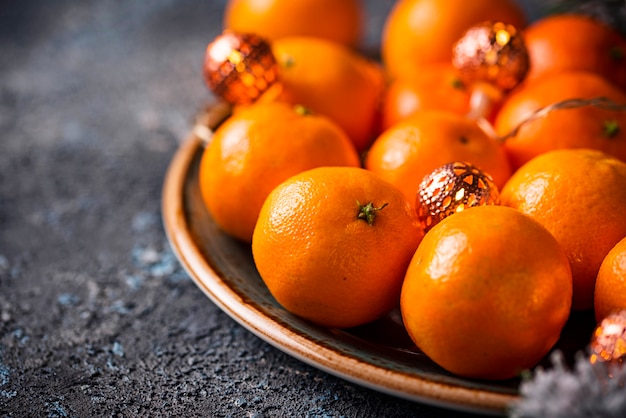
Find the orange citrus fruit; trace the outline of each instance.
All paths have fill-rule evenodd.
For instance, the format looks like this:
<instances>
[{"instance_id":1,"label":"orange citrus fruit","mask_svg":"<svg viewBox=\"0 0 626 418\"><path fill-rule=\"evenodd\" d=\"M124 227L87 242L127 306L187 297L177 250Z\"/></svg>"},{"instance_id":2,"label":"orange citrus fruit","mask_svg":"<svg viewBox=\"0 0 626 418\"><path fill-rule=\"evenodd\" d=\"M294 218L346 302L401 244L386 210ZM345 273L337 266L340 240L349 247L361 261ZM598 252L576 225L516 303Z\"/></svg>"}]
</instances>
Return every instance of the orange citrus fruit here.
<instances>
[{"instance_id":1,"label":"orange citrus fruit","mask_svg":"<svg viewBox=\"0 0 626 418\"><path fill-rule=\"evenodd\" d=\"M523 36L529 55L531 65L526 80L533 80L561 72L576 70L594 72L626 90L626 40L618 31L603 23L588 16L580 14L556 14L539 19L526 28L523 32Z\"/></svg>"},{"instance_id":2,"label":"orange citrus fruit","mask_svg":"<svg viewBox=\"0 0 626 418\"><path fill-rule=\"evenodd\" d=\"M217 129L202 156L199 175L199 184L203 199L216 224L227 233L243 241L251 241L254 226L264 200L273 188L294 174L319 166L360 166L359 156L346 135L336 124L324 117L310 114L285 103L263 103L240 109Z\"/></svg>"},{"instance_id":3,"label":"orange citrus fruit","mask_svg":"<svg viewBox=\"0 0 626 418\"><path fill-rule=\"evenodd\" d=\"M425 110L445 110L460 114L468 114L470 107L470 92L466 85L462 82L458 72L450 63L426 64L417 75L410 79L396 79L392 81L384 94L382 112L382 129L386 129L418 111Z\"/></svg>"},{"instance_id":4,"label":"orange citrus fruit","mask_svg":"<svg viewBox=\"0 0 626 418\"><path fill-rule=\"evenodd\" d=\"M344 129L359 151L365 150L377 133L380 115L380 103L385 87L383 72L379 65L342 45L322 39L299 37L281 39L273 43L273 51L279 66L279 75L282 88L281 100L306 106L316 112L327 116L332 119Z\"/></svg>"},{"instance_id":5,"label":"orange citrus fruit","mask_svg":"<svg viewBox=\"0 0 626 418\"><path fill-rule=\"evenodd\" d=\"M359 0L228 0L224 18L224 27L238 32L249 33L255 33L271 41L281 38L293 36L308 36L324 38L353 47L359 43L363 32L364 14L363 6Z\"/></svg>"},{"instance_id":6,"label":"orange citrus fruit","mask_svg":"<svg viewBox=\"0 0 626 418\"><path fill-rule=\"evenodd\" d=\"M452 373L471 378L500 379L510 378L535 365L555 344L570 313L572 290L572 276L566 255L554 237L538 222L516 210L500 206L481 206L471 208L444 219L425 235L409 265L401 293L401 312L408 333L418 347L435 362Z\"/></svg>"},{"instance_id":7,"label":"orange citrus fruit","mask_svg":"<svg viewBox=\"0 0 626 418\"><path fill-rule=\"evenodd\" d=\"M593 305L594 284L602 261L613 246L626 235L626 163L597 150L574 149L550 151L533 159L516 171L501 191L501 204L515 208L537 220L551 232L566 251L572 268L574 292L573 297L573 308L577 310L591 309Z\"/></svg>"},{"instance_id":8,"label":"orange citrus fruit","mask_svg":"<svg viewBox=\"0 0 626 418\"><path fill-rule=\"evenodd\" d=\"M502 21L521 28L526 24L523 12L513 0L474 0L470 1L458 0L399 0L388 16L384 26L381 49L383 63L392 78L410 76L418 72L423 64L435 62L450 62L452 58L452 47L470 27L484 21Z\"/></svg>"},{"instance_id":9,"label":"orange citrus fruit","mask_svg":"<svg viewBox=\"0 0 626 418\"><path fill-rule=\"evenodd\" d=\"M551 111L547 115L530 122L523 122L544 107L570 99L591 99L603 97L618 105L626 106L626 94L595 73L577 72L565 72L546 77L531 83L526 83L506 98L494 122L495 129L499 135L506 136L520 125L517 134L506 139L504 145L514 170L537 155L554 149L575 148L588 148L601 150L626 161L626 110L618 111L590 105Z\"/></svg>"},{"instance_id":10,"label":"orange citrus fruit","mask_svg":"<svg viewBox=\"0 0 626 418\"><path fill-rule=\"evenodd\" d=\"M611 249L602 262L596 280L594 295L594 304L595 316L598 322L605 318L614 311L626 309L626 237L621 240Z\"/></svg>"},{"instance_id":11,"label":"orange citrus fruit","mask_svg":"<svg viewBox=\"0 0 626 418\"><path fill-rule=\"evenodd\" d=\"M402 282L406 268L423 235L415 213L403 195L391 185L364 169L345 167L322 167L301 173L287 180L272 191L263 206L253 235L252 248L255 263L260 275L274 297L286 310L323 326L343 328L356 326L372 321L397 306Z\"/></svg>"},{"instance_id":12,"label":"orange citrus fruit","mask_svg":"<svg viewBox=\"0 0 626 418\"><path fill-rule=\"evenodd\" d=\"M394 125L382 133L374 142L366 157L365 167L400 189L409 200L414 201L419 184L426 175L442 165L457 161L465 161L473 164L491 176L498 187L502 187L511 174L510 167L503 149L498 142L482 129L476 121L451 112L439 111L421 111Z\"/></svg>"}]
</instances>

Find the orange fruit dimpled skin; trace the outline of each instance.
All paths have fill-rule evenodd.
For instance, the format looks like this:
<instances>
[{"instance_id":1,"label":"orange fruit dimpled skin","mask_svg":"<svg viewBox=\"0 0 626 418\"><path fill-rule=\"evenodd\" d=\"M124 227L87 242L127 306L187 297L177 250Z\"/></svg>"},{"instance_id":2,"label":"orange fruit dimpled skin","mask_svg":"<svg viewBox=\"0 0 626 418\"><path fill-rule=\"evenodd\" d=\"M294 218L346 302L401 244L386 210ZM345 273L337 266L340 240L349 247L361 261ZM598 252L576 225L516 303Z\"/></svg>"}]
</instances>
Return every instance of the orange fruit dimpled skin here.
<instances>
[{"instance_id":1,"label":"orange fruit dimpled skin","mask_svg":"<svg viewBox=\"0 0 626 418\"><path fill-rule=\"evenodd\" d=\"M378 129L380 114L380 103L385 87L384 74L379 65L342 45L321 39L302 37L290 37L273 42L273 51L279 66L279 76L283 91L278 99L295 104L301 104L320 114L326 115L342 127L352 140L358 151L363 151L369 146Z\"/></svg>"},{"instance_id":2,"label":"orange fruit dimpled skin","mask_svg":"<svg viewBox=\"0 0 626 418\"><path fill-rule=\"evenodd\" d=\"M605 78L622 89L626 89L626 40L617 31L602 23L587 16L576 14L557 14L542 18L527 27L523 33L531 64L527 79L534 80L561 72L575 70L593 72Z\"/></svg>"},{"instance_id":3,"label":"orange fruit dimpled skin","mask_svg":"<svg viewBox=\"0 0 626 418\"><path fill-rule=\"evenodd\" d=\"M555 344L570 313L572 290L571 270L564 252L552 235L537 222L513 209L500 206L482 206L469 209L444 219L425 235L408 268L401 294L401 312L408 333L419 348L434 361L452 373L471 378L500 379L510 378L537 364Z\"/></svg>"},{"instance_id":4,"label":"orange fruit dimpled skin","mask_svg":"<svg viewBox=\"0 0 626 418\"><path fill-rule=\"evenodd\" d=\"M363 31L364 13L360 0L229 0L224 18L224 27L233 30L246 33L255 33L270 40L293 36L310 36L323 38L351 46L356 46L360 40Z\"/></svg>"},{"instance_id":5,"label":"orange fruit dimpled skin","mask_svg":"<svg viewBox=\"0 0 626 418\"><path fill-rule=\"evenodd\" d=\"M580 148L589 148L601 150L626 161L626 111L614 111L591 106L583 106L576 108L555 110L540 118L522 125L516 135L505 140L504 147L515 170L534 157L553 149ZM601 97L607 98L617 104L626 105L626 94L597 74L578 71L571 71L552 75L522 86L505 100L496 118L494 125L498 135L505 136L535 112L549 105L569 99L591 99Z\"/></svg>"},{"instance_id":6,"label":"orange fruit dimpled skin","mask_svg":"<svg viewBox=\"0 0 626 418\"><path fill-rule=\"evenodd\" d=\"M511 175L510 167L504 151L496 140L488 135L475 121L451 112L437 111L424 111L417 113L383 132L374 142L365 160L365 167L400 189L410 201L414 202L419 184L426 175L442 165L457 161L465 161L475 165L491 176L498 187L502 187Z\"/></svg>"},{"instance_id":7,"label":"orange fruit dimpled skin","mask_svg":"<svg viewBox=\"0 0 626 418\"><path fill-rule=\"evenodd\" d=\"M464 115L470 111L470 91L462 81L458 72L449 62L424 65L419 74L411 79L396 79L391 82L384 95L382 110L382 128L387 129L394 124L419 111L428 110L445 110Z\"/></svg>"},{"instance_id":8,"label":"orange fruit dimpled skin","mask_svg":"<svg viewBox=\"0 0 626 418\"><path fill-rule=\"evenodd\" d=\"M383 62L392 78L409 77L418 73L422 64L437 62L450 62L452 57L452 46L472 25L487 21L502 21L521 28L525 25L525 16L516 3L510 0L474 0L470 1L458 0L399 0L394 7L385 22L381 48Z\"/></svg>"},{"instance_id":9,"label":"orange fruit dimpled skin","mask_svg":"<svg viewBox=\"0 0 626 418\"><path fill-rule=\"evenodd\" d=\"M361 168L323 167L304 172L291 178L274 189L264 204L253 235L252 250L258 272L277 301L288 311L323 326L345 328L360 325L374 320L398 305L402 282L407 266L423 235L423 231L409 203L399 191L373 174ZM366 215L369 211L372 218L369 223Z\"/></svg>"},{"instance_id":10,"label":"orange fruit dimpled skin","mask_svg":"<svg viewBox=\"0 0 626 418\"><path fill-rule=\"evenodd\" d=\"M583 149L551 151L535 158L523 166L514 174L501 191L501 204L515 208L535 219L549 230L565 250L572 268L574 292L573 297L573 309L580 310L592 309L593 305L595 280L602 261L613 246L626 235L626 163L599 151Z\"/></svg>"},{"instance_id":11,"label":"orange fruit dimpled skin","mask_svg":"<svg viewBox=\"0 0 626 418\"><path fill-rule=\"evenodd\" d=\"M626 236L614 246L607 255L601 264L595 284L594 301L595 317L598 322L605 318L611 313L620 310L626 309Z\"/></svg>"},{"instance_id":12,"label":"orange fruit dimpled skin","mask_svg":"<svg viewBox=\"0 0 626 418\"><path fill-rule=\"evenodd\" d=\"M203 154L200 165L199 183L204 203L218 226L231 236L250 243L256 220L264 200L273 188L292 175L319 166L360 166L359 156L347 136L336 124L324 117L299 112L293 106L283 103L263 103L240 109L217 129Z\"/></svg>"}]
</instances>

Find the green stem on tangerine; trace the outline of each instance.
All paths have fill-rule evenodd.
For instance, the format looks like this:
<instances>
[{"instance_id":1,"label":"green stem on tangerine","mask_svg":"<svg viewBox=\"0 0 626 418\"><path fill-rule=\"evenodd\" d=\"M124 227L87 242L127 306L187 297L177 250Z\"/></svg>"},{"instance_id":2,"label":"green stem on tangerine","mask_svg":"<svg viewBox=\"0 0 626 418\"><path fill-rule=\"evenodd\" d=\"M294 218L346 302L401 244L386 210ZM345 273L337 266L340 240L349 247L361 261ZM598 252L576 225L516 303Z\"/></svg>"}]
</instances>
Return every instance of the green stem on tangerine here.
<instances>
[{"instance_id":1,"label":"green stem on tangerine","mask_svg":"<svg viewBox=\"0 0 626 418\"><path fill-rule=\"evenodd\" d=\"M314 113L307 107L299 104L294 106L294 110L298 115L303 116L311 115Z\"/></svg>"},{"instance_id":2,"label":"green stem on tangerine","mask_svg":"<svg viewBox=\"0 0 626 418\"><path fill-rule=\"evenodd\" d=\"M357 200L357 204L359 208L357 216L357 219L365 220L368 225L373 225L375 219L377 215L377 212L381 210L386 207L389 203L384 203L379 207L375 207L372 202L366 203L368 204L363 205Z\"/></svg>"},{"instance_id":3,"label":"green stem on tangerine","mask_svg":"<svg viewBox=\"0 0 626 418\"><path fill-rule=\"evenodd\" d=\"M603 127L603 131L605 136L609 138L612 138L616 136L620 131L620 127L617 121L615 120L609 120L604 122Z\"/></svg>"},{"instance_id":4,"label":"green stem on tangerine","mask_svg":"<svg viewBox=\"0 0 626 418\"><path fill-rule=\"evenodd\" d=\"M287 55L286 57L281 63L284 68L288 69L294 66L296 62L296 60L291 56Z\"/></svg>"},{"instance_id":5,"label":"green stem on tangerine","mask_svg":"<svg viewBox=\"0 0 626 418\"><path fill-rule=\"evenodd\" d=\"M465 89L465 83L459 78L454 78L450 83L452 88L459 90Z\"/></svg>"}]
</instances>

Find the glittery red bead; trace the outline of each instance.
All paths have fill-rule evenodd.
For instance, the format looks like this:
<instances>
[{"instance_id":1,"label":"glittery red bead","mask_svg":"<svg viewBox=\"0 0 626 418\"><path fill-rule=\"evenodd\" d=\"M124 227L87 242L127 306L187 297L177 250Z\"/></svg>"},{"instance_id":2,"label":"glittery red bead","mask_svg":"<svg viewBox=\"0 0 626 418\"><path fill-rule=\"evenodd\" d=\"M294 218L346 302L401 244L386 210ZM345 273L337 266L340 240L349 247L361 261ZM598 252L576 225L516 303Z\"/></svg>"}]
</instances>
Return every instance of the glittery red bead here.
<instances>
[{"instance_id":1,"label":"glittery red bead","mask_svg":"<svg viewBox=\"0 0 626 418\"><path fill-rule=\"evenodd\" d=\"M503 90L510 90L522 81L529 69L529 56L522 37L513 26L500 22L486 22L471 27L453 47L453 64L459 71L464 81L470 84L474 82L487 82Z\"/></svg>"},{"instance_id":2,"label":"glittery red bead","mask_svg":"<svg viewBox=\"0 0 626 418\"><path fill-rule=\"evenodd\" d=\"M232 104L250 104L257 100L276 80L278 75L278 67L269 43L259 36L252 34L243 34L225 31L207 46L204 63L204 77L209 88L216 94Z\"/></svg>"},{"instance_id":3,"label":"glittery red bead","mask_svg":"<svg viewBox=\"0 0 626 418\"><path fill-rule=\"evenodd\" d=\"M416 202L417 213L424 230L427 231L446 217L471 207L486 205L495 205L500 203L499 192L490 175L470 164L462 162L453 162L445 165L433 171L423 179L418 188Z\"/></svg>"}]
</instances>

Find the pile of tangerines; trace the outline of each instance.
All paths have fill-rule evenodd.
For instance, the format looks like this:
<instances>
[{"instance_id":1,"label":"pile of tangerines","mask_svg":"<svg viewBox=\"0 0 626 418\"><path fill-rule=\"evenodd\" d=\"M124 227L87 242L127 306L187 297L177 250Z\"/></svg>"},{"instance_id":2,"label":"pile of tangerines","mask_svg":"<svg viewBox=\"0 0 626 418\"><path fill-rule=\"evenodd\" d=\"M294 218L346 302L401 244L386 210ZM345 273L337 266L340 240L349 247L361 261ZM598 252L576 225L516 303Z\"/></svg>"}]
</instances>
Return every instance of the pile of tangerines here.
<instances>
[{"instance_id":1,"label":"pile of tangerines","mask_svg":"<svg viewBox=\"0 0 626 418\"><path fill-rule=\"evenodd\" d=\"M357 49L362 33L364 12L359 0L230 0L225 14L224 27L238 33L252 33L267 39L278 66L277 82L253 104L233 106L232 114L213 133L201 159L199 184L207 209L219 227L234 238L250 243L258 272L276 300L290 312L323 326L347 328L371 322L399 306L409 336L424 353L448 371L471 378L507 379L537 364L555 344L571 312L594 309L598 321L615 309L626 308L626 39L617 31L585 15L550 15L528 24L520 8L511 0L398 0L385 22L380 62L370 59ZM525 43L530 64L526 78L512 90L503 92L482 118L471 118L472 87L452 64L452 47L470 26L487 21L508 23L518 29ZM453 162L469 162L493 179L499 198L499 204L466 208L429 227L419 219L416 196L422 180L437 168ZM582 100L582 104L554 110L530 120L541 108L569 99ZM593 105L600 97L607 106Z\"/></svg>"}]
</instances>

